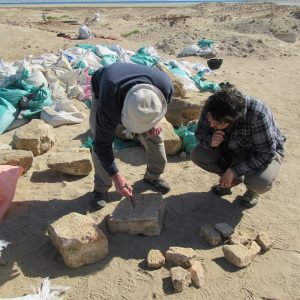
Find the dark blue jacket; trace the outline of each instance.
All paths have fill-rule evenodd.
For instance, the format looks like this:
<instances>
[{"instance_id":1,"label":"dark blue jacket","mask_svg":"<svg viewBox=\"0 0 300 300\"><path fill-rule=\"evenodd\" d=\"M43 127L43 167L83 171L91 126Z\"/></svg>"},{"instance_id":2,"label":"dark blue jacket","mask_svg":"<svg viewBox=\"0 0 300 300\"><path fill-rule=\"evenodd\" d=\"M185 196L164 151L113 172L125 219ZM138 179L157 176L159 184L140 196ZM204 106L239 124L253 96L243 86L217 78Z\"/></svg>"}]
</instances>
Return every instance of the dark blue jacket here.
<instances>
[{"instance_id":1,"label":"dark blue jacket","mask_svg":"<svg viewBox=\"0 0 300 300\"><path fill-rule=\"evenodd\" d=\"M95 152L101 162L103 167L108 173L111 176L118 172L117 168L114 161L114 157L112 147L115 137L116 126L121 123L121 114L125 98L127 93L134 85L141 84L150 84L155 86L161 91L165 98L167 103L170 103L173 92L173 86L169 77L163 72L157 69L131 63L115 63L105 67L101 68L94 73L91 81L92 85L92 89L95 95L95 101L98 101L96 117L96 126L93 144Z\"/></svg>"}]
</instances>

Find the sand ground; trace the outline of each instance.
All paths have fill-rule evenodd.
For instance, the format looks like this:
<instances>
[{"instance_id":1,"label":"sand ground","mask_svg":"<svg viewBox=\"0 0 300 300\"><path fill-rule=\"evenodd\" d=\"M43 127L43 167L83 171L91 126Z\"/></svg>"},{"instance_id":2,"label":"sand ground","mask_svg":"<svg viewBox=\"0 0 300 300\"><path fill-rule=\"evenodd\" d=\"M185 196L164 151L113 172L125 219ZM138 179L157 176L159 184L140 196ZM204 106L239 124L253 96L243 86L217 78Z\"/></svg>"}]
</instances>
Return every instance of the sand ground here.
<instances>
[{"instance_id":1,"label":"sand ground","mask_svg":"<svg viewBox=\"0 0 300 300\"><path fill-rule=\"evenodd\" d=\"M0 8L0 56L6 61L21 59L30 54L36 55L74 46L78 41L56 37L57 33L63 32L75 38L80 24L87 22L93 32L104 37L90 40L91 44L104 44L119 43L123 48L135 50L144 45L154 46L162 57L175 58L182 48L205 37L215 40L218 45L218 56L224 59L223 66L208 79L217 82L227 80L235 83L240 90L263 100L271 109L279 126L287 137L285 162L272 190L261 196L258 206L244 212L235 201L235 197L245 191L244 186L233 188L233 195L220 198L210 192L211 185L217 182L218 178L199 169L189 159L183 160L176 156L170 158L164 177L172 184L172 191L164 197L167 209L161 235L156 237L134 236L108 233L103 223L102 229L108 234L110 252L107 258L94 264L73 270L65 267L61 258L45 234L45 229L50 222L72 211L87 213L89 209L88 198L93 186L93 174L79 179L48 170L46 164L47 154L35 157L33 167L19 180L15 198L7 215L0 225L0 238L12 243L2 254L8 263L0 268L0 297L16 297L28 293L41 282L42 278L49 277L54 285L71 286L64 299L261 299L300 299L300 233L299 206L300 145L299 132L300 127L299 90L300 75L299 8L266 4L205 4L196 6L163 8L42 8ZM256 259L252 265L244 269L237 269L224 260L221 247L210 248L199 236L199 227L206 223L212 224L224 221L241 230L254 234L260 231L267 232L274 240L274 249ZM170 246L193 247L206 269L206 282L203 288L190 287L180 294L174 294L167 267L152 272L146 268L145 259L149 250L155 248L164 251ZM117 164L128 180L134 184L136 191L142 191L146 188L141 181L145 168L145 156L142 148L130 148L116 153ZM56 131L59 141L55 147L79 146L88 134L88 121L78 125L58 127ZM113 191L110 195L112 202L102 211L89 214L98 221L114 209L119 198ZM274 37L275 32L294 32L298 37L297 43L287 43ZM90 21L98 9L101 13L101 21L95 24ZM42 11L55 18L45 24L41 20ZM13 131L0 136L2 142L11 142ZM205 63L205 58L189 57L188 61ZM140 31L127 37L121 36L134 30ZM85 106L78 102L77 106L87 113Z\"/></svg>"}]
</instances>

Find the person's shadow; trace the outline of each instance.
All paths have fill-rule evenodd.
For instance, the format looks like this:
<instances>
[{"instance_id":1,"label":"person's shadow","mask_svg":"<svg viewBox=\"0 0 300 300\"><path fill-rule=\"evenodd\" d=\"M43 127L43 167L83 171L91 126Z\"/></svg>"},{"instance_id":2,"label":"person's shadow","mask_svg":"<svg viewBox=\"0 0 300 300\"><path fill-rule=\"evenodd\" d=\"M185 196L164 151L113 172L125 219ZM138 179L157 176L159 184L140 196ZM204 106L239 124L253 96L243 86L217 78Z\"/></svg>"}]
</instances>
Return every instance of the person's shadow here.
<instances>
[{"instance_id":1,"label":"person's shadow","mask_svg":"<svg viewBox=\"0 0 300 300\"><path fill-rule=\"evenodd\" d=\"M89 193L72 200L56 199L48 201L27 201L13 203L8 214L1 224L0 231L0 239L9 242L8 247L2 250L2 258L8 263L1 267L0 286L18 276L14 268L15 263L19 266L25 276L30 277L55 278L68 275L69 277L89 275L104 269L114 257L120 257L124 259L134 259L144 261L150 249L158 249L164 252L171 246L190 247L196 250L210 250L210 246L200 238L199 233L200 226L204 224L214 224L220 222L226 222L234 227L238 224L242 216L242 210L229 202L208 192L198 193L194 192L170 196L164 196L165 208L162 230L160 236L149 236L122 234L111 234L106 227L106 219L101 211L89 214L96 221L107 236L109 243L109 253L106 258L95 263L75 269L71 269L65 266L61 256L51 242L47 234L47 226L54 221L65 215L74 212L85 214L89 211ZM150 187L140 182L136 182L137 191L142 192ZM169 285L169 281L163 281L163 287L168 294L172 289ZM235 271L232 267L222 261L220 265L229 271ZM107 205L112 212L118 201ZM141 269L146 268L145 263L138 265Z\"/></svg>"}]
</instances>

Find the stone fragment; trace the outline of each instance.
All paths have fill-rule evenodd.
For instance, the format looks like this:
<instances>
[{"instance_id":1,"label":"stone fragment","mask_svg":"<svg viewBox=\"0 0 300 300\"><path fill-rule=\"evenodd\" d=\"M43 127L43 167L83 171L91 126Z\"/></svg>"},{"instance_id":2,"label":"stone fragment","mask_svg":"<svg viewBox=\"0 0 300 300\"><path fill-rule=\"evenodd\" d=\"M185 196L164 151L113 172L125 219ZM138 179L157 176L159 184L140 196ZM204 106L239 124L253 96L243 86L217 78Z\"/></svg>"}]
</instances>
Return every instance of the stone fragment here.
<instances>
[{"instance_id":1,"label":"stone fragment","mask_svg":"<svg viewBox=\"0 0 300 300\"><path fill-rule=\"evenodd\" d=\"M56 152L58 153L53 153L49 155L47 162L48 167L53 170L72 175L76 175L80 176L87 175L92 171L92 161L91 156L89 152L72 152L71 154L68 152Z\"/></svg>"},{"instance_id":2,"label":"stone fragment","mask_svg":"<svg viewBox=\"0 0 300 300\"><path fill-rule=\"evenodd\" d=\"M278 39L287 43L295 43L297 40L297 35L294 33L274 33L274 37Z\"/></svg>"},{"instance_id":3,"label":"stone fragment","mask_svg":"<svg viewBox=\"0 0 300 300\"><path fill-rule=\"evenodd\" d=\"M245 246L241 244L237 245L227 245L223 246L222 251L223 249L224 256L229 262L237 266L238 267L244 267L250 265L260 251L261 249L258 244L254 241L253 241L249 247Z\"/></svg>"},{"instance_id":4,"label":"stone fragment","mask_svg":"<svg viewBox=\"0 0 300 300\"><path fill-rule=\"evenodd\" d=\"M23 167L25 171L29 170L31 168L33 161L33 155L31 151L19 150L14 150L10 149L12 150L0 150L0 165L6 165L19 166Z\"/></svg>"},{"instance_id":5,"label":"stone fragment","mask_svg":"<svg viewBox=\"0 0 300 300\"><path fill-rule=\"evenodd\" d=\"M56 138L53 127L45 123L39 119L33 119L31 122L21 127L16 130L14 135L12 144L14 149L31 151L35 157L46 152L52 148L56 140Z\"/></svg>"},{"instance_id":6,"label":"stone fragment","mask_svg":"<svg viewBox=\"0 0 300 300\"><path fill-rule=\"evenodd\" d=\"M158 269L164 265L165 263L165 258L161 252L162 251L152 249L152 250L149 251L147 258L148 267L151 269Z\"/></svg>"},{"instance_id":7,"label":"stone fragment","mask_svg":"<svg viewBox=\"0 0 300 300\"><path fill-rule=\"evenodd\" d=\"M251 244L252 240L251 239L247 234L240 232L235 232L229 237L228 242L231 245L236 245L240 244L247 245Z\"/></svg>"},{"instance_id":8,"label":"stone fragment","mask_svg":"<svg viewBox=\"0 0 300 300\"><path fill-rule=\"evenodd\" d=\"M206 240L211 246L215 246L219 244L222 240L221 236L218 231L215 230L210 224L206 224L206 225L201 226L200 231L200 236L202 236L204 240Z\"/></svg>"},{"instance_id":9,"label":"stone fragment","mask_svg":"<svg viewBox=\"0 0 300 300\"><path fill-rule=\"evenodd\" d=\"M257 242L257 243L261 248L263 252L269 251L272 246L273 246L273 242L272 240L266 233L262 232L258 234L255 241Z\"/></svg>"},{"instance_id":10,"label":"stone fragment","mask_svg":"<svg viewBox=\"0 0 300 300\"><path fill-rule=\"evenodd\" d=\"M103 232L99 229L97 225L90 217L76 213L71 213L64 216L48 226L48 231L50 239L62 256L65 263L68 267L74 268L93 263L105 257L108 253L108 242L106 237Z\"/></svg>"},{"instance_id":11,"label":"stone fragment","mask_svg":"<svg viewBox=\"0 0 300 300\"><path fill-rule=\"evenodd\" d=\"M177 247L170 247L166 252L166 260L178 266L180 266L186 268L192 267L191 266L191 259L196 256L196 255L195 251L191 248Z\"/></svg>"},{"instance_id":12,"label":"stone fragment","mask_svg":"<svg viewBox=\"0 0 300 300\"><path fill-rule=\"evenodd\" d=\"M204 285L204 270L202 265L199 261L195 261L191 264L193 265L187 270L191 273L191 278L194 283L197 287L200 287Z\"/></svg>"},{"instance_id":13,"label":"stone fragment","mask_svg":"<svg viewBox=\"0 0 300 300\"><path fill-rule=\"evenodd\" d=\"M187 287L191 284L191 273L188 271L179 266L178 267L174 267L170 269L170 272L173 285L176 292L181 292Z\"/></svg>"},{"instance_id":14,"label":"stone fragment","mask_svg":"<svg viewBox=\"0 0 300 300\"><path fill-rule=\"evenodd\" d=\"M10 146L10 145L0 142L0 151L3 150L9 150L13 148Z\"/></svg>"},{"instance_id":15,"label":"stone fragment","mask_svg":"<svg viewBox=\"0 0 300 300\"><path fill-rule=\"evenodd\" d=\"M164 140L165 150L167 155L173 155L177 154L180 150L182 146L182 141L180 137L176 134L172 125L165 119L167 118L163 118L160 122L160 124L163 130L163 134Z\"/></svg>"},{"instance_id":16,"label":"stone fragment","mask_svg":"<svg viewBox=\"0 0 300 300\"><path fill-rule=\"evenodd\" d=\"M234 232L234 228L233 228L229 225L226 223L216 223L218 224L214 224L216 225L214 226L216 230L220 233L223 238L227 238L233 234Z\"/></svg>"},{"instance_id":17,"label":"stone fragment","mask_svg":"<svg viewBox=\"0 0 300 300\"><path fill-rule=\"evenodd\" d=\"M109 215L107 222L109 230L113 233L122 232L132 234L159 235L161 231L164 209L164 204L161 193L149 192L151 193L145 193L133 196L132 201L127 198L122 199L118 204L113 213Z\"/></svg>"}]
</instances>

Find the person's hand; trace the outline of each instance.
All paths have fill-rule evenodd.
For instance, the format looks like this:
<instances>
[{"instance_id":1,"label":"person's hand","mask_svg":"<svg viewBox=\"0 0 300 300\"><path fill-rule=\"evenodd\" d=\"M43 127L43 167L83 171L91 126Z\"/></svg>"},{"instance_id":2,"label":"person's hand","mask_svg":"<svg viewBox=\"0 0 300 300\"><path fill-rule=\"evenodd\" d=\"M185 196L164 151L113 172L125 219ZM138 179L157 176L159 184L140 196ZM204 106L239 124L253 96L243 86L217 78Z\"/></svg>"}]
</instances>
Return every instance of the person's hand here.
<instances>
[{"instance_id":1,"label":"person's hand","mask_svg":"<svg viewBox=\"0 0 300 300\"><path fill-rule=\"evenodd\" d=\"M230 168L229 167L219 180L219 183L221 187L226 188L230 188L232 186L234 178L234 174Z\"/></svg>"},{"instance_id":2,"label":"person's hand","mask_svg":"<svg viewBox=\"0 0 300 300\"><path fill-rule=\"evenodd\" d=\"M127 197L132 197L133 187L129 184L128 183L125 178L120 175L120 173L117 173L111 177L113 181L117 192L121 194L122 196Z\"/></svg>"},{"instance_id":3,"label":"person's hand","mask_svg":"<svg viewBox=\"0 0 300 300\"><path fill-rule=\"evenodd\" d=\"M161 128L160 124L155 125L152 129L151 128L148 132L149 136L158 136L162 131L162 126Z\"/></svg>"},{"instance_id":4,"label":"person's hand","mask_svg":"<svg viewBox=\"0 0 300 300\"><path fill-rule=\"evenodd\" d=\"M211 145L212 148L218 147L223 141L224 139L225 132L221 130L218 130L214 132L212 136Z\"/></svg>"}]
</instances>

